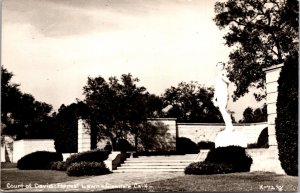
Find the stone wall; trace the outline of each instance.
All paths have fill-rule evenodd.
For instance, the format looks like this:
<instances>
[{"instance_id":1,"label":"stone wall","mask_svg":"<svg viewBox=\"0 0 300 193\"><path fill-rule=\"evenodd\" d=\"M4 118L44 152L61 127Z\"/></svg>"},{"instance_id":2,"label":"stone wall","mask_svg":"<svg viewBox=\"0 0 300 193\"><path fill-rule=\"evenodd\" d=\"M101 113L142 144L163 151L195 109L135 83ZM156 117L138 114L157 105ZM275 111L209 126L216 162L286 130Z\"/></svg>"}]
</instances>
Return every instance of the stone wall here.
<instances>
[{"instance_id":1,"label":"stone wall","mask_svg":"<svg viewBox=\"0 0 300 193\"><path fill-rule=\"evenodd\" d=\"M14 141L13 146L13 155L12 162L15 163L21 158L26 155L37 151L46 151L55 152L54 140L50 139L28 139L24 140L20 140Z\"/></svg>"},{"instance_id":2,"label":"stone wall","mask_svg":"<svg viewBox=\"0 0 300 193\"><path fill-rule=\"evenodd\" d=\"M191 139L193 142L197 143L201 141L207 141L214 142L216 136L218 132L225 128L225 125L220 123L177 123L178 131L178 137L183 137ZM246 135L247 139L247 144L252 144L257 142L259 136L263 129L267 127L267 122L263 122L261 123L239 124L233 124L236 131L239 131Z\"/></svg>"}]
</instances>

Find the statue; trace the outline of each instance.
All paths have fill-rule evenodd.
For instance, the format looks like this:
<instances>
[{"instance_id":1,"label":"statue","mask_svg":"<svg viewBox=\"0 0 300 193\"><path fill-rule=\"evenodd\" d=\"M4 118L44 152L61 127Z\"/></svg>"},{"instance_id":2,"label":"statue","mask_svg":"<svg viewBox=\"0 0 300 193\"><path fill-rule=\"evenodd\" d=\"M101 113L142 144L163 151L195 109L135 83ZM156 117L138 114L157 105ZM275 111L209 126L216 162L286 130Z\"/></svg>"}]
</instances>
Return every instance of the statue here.
<instances>
[{"instance_id":1,"label":"statue","mask_svg":"<svg viewBox=\"0 0 300 193\"><path fill-rule=\"evenodd\" d=\"M215 92L212 101L215 106L219 108L219 112L220 111L226 126L224 131L233 131L233 127L231 117L229 113L228 113L226 109L229 97L228 96L228 86L230 82L227 76L228 73L226 71L224 67L225 67L225 64L221 62L218 62L216 65L217 70L217 74L215 82Z\"/></svg>"}]
</instances>

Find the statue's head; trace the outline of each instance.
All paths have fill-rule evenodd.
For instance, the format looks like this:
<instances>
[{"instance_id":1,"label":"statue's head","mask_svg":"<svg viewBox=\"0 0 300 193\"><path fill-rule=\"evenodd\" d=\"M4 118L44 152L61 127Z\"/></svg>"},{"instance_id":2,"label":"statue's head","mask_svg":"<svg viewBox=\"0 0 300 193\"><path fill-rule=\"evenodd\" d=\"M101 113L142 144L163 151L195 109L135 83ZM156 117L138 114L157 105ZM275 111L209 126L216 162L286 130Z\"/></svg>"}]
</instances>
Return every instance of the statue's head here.
<instances>
[{"instance_id":1,"label":"statue's head","mask_svg":"<svg viewBox=\"0 0 300 193\"><path fill-rule=\"evenodd\" d=\"M218 62L216 65L217 69L219 70L223 70L225 66L226 65L222 62Z\"/></svg>"}]
</instances>

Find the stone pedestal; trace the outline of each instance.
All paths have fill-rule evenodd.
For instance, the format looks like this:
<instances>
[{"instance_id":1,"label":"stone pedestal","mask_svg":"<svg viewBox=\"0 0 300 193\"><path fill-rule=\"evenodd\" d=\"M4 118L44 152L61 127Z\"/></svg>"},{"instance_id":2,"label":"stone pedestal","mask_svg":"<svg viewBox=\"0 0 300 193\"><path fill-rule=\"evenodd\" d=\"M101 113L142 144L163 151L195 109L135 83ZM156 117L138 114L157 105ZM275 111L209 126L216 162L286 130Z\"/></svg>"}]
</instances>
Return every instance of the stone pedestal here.
<instances>
[{"instance_id":1,"label":"stone pedestal","mask_svg":"<svg viewBox=\"0 0 300 193\"><path fill-rule=\"evenodd\" d=\"M242 147L247 148L247 140L246 136L242 133L237 131L225 131L226 130L219 132L216 136L215 141L215 145L216 149L218 147L237 146L238 146Z\"/></svg>"}]
</instances>

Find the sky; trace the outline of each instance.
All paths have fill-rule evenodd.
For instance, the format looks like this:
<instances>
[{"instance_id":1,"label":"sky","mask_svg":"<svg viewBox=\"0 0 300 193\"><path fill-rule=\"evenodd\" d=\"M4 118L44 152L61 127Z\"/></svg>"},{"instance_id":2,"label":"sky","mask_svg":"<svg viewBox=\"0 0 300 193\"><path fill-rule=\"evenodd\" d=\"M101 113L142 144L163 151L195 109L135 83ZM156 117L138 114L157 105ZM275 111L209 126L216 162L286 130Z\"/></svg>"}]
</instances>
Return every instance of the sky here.
<instances>
[{"instance_id":1,"label":"sky","mask_svg":"<svg viewBox=\"0 0 300 193\"><path fill-rule=\"evenodd\" d=\"M83 100L83 88L86 84L87 78L101 76L106 79L111 76L119 77L123 74L131 73L135 77L140 79L139 86L145 86L150 93L162 95L166 89L184 82L196 81L204 86L213 87L215 76L215 64L220 61L227 62L230 49L225 46L224 33L213 22L215 0L61 0L2 0L2 65L14 74L12 81L19 84L21 91L32 94L36 100L42 101L52 105L55 111L63 104L67 105L76 102L76 98ZM241 119L243 110L249 106L254 108L260 107L262 103L257 103L251 94L235 102L229 100L228 109L235 112L235 116L237 120ZM234 87L232 83L230 89L231 95Z\"/></svg>"}]
</instances>

